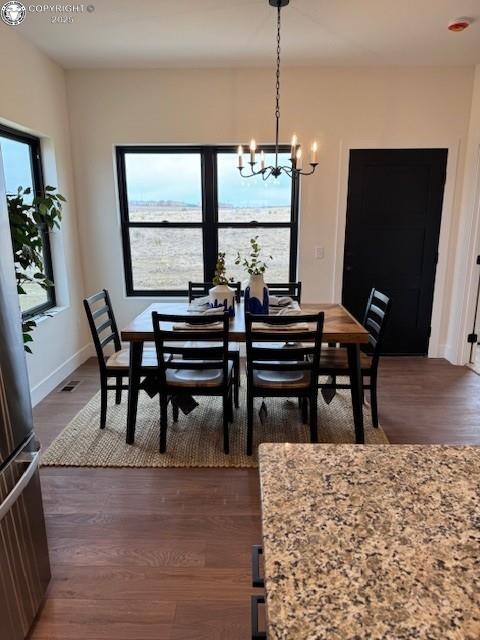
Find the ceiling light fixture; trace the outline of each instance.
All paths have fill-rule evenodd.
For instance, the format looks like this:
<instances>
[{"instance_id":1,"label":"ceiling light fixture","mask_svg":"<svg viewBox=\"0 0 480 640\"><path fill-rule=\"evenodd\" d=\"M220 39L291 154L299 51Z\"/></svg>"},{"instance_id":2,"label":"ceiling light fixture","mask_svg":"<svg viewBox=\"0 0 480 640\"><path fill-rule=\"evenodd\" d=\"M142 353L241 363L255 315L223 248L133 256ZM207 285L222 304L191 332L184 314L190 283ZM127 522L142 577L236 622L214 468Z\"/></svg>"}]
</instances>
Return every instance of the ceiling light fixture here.
<instances>
[{"instance_id":1,"label":"ceiling light fixture","mask_svg":"<svg viewBox=\"0 0 480 640\"><path fill-rule=\"evenodd\" d=\"M318 147L317 142L312 142L309 165L310 169L303 171L303 155L301 146L298 142L296 135L292 137L289 165L279 165L279 137L280 115L280 65L281 17L281 9L289 4L289 0L268 0L269 4L277 9L277 39L276 89L275 116L276 125L275 142L275 165L266 166L264 150L260 150L260 167L256 169L258 152L255 140L251 140L249 149L250 159L248 163L250 167L250 173L244 173L244 153L242 145L238 147L237 158L237 166L242 177L246 178L261 175L264 181L271 176L277 178L284 173L291 178L297 178L301 175L309 175L313 174L318 164Z\"/></svg>"}]
</instances>

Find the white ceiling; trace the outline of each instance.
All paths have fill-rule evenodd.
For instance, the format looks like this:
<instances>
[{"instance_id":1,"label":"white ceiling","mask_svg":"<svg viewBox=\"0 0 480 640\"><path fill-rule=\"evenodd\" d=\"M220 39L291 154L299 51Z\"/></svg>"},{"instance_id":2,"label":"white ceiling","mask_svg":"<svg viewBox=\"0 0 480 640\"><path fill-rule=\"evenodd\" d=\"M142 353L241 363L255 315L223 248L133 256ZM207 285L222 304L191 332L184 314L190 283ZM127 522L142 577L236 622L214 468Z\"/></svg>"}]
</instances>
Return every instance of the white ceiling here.
<instances>
[{"instance_id":1,"label":"white ceiling","mask_svg":"<svg viewBox=\"0 0 480 640\"><path fill-rule=\"evenodd\" d=\"M276 14L267 0L90 0L96 9L91 13L73 14L74 24L51 23L52 13L27 13L24 23L14 28L63 66L69 68L101 68L265 66L273 62ZM480 0L291 0L289 6L282 10L282 64L289 65L459 65L480 63ZM452 33L447 30L448 20L461 16L469 16L476 20L464 33Z\"/></svg>"}]
</instances>

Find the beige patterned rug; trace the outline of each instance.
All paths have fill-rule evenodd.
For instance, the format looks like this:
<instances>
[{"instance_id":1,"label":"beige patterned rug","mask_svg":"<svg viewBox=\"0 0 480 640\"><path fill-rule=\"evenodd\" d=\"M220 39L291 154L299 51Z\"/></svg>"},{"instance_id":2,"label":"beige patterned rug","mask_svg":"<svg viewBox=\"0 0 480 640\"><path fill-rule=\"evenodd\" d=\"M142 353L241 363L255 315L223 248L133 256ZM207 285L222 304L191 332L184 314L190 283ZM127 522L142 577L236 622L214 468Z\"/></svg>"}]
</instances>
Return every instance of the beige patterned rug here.
<instances>
[{"instance_id":1,"label":"beige patterned rug","mask_svg":"<svg viewBox=\"0 0 480 640\"><path fill-rule=\"evenodd\" d=\"M262 401L256 400L254 431L254 456L246 456L246 385L244 381L241 388L240 408L235 411L235 421L230 426L230 455L223 454L223 443L221 398L197 398L199 405L189 416L181 414L178 423L173 423L170 406L166 454L159 454L159 408L158 397L151 399L144 393L140 393L138 409L135 445L126 445L125 438L127 404L125 400L118 406L114 404L114 392L110 392L106 430L99 430L100 406L100 393L94 396L58 436L42 456L42 465L47 466L140 467L258 467L256 452L258 445L263 442L309 442L309 427L301 423L297 399L266 399L268 415L263 426L257 414ZM326 405L319 393L319 442L332 443L354 443L354 429L349 391L339 391L330 405ZM364 406L365 441L370 444L388 444L388 440L382 428L373 429L369 408Z\"/></svg>"}]
</instances>

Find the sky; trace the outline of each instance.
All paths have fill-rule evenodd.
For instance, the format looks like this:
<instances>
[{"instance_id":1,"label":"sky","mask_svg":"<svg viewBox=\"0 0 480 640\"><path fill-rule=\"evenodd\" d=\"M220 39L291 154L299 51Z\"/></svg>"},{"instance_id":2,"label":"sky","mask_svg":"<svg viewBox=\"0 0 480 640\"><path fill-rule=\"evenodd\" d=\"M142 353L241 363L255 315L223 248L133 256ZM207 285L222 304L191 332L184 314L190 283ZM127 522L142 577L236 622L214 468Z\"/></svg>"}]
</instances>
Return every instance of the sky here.
<instances>
[{"instance_id":1,"label":"sky","mask_svg":"<svg viewBox=\"0 0 480 640\"><path fill-rule=\"evenodd\" d=\"M200 154L126 154L126 168L129 200L142 201L151 201L170 200L201 206L201 167ZM291 180L285 175L265 181L260 177L245 179L240 176L237 167L237 155L232 153L218 154L218 203L244 207L289 206L291 199ZM273 164L274 154L266 154L266 165ZM288 164L288 154L280 154L281 163ZM245 153L244 163L250 158Z\"/></svg>"},{"instance_id":2,"label":"sky","mask_svg":"<svg viewBox=\"0 0 480 640\"><path fill-rule=\"evenodd\" d=\"M25 187L32 187L32 180L29 145L0 136L0 148L2 155L7 194L16 193L19 186Z\"/></svg>"}]
</instances>

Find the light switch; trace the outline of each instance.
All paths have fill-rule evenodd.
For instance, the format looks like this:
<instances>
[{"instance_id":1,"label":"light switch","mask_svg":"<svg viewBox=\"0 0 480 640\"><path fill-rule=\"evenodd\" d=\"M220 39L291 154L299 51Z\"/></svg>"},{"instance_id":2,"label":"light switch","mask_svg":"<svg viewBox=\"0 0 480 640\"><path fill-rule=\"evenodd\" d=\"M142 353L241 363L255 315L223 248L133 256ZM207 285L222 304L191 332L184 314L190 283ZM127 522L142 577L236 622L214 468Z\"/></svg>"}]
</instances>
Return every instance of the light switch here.
<instances>
[{"instance_id":1,"label":"light switch","mask_svg":"<svg viewBox=\"0 0 480 640\"><path fill-rule=\"evenodd\" d=\"M321 247L317 246L316 248L315 246L314 256L315 254L315 259L323 259L324 257L324 247Z\"/></svg>"}]
</instances>

